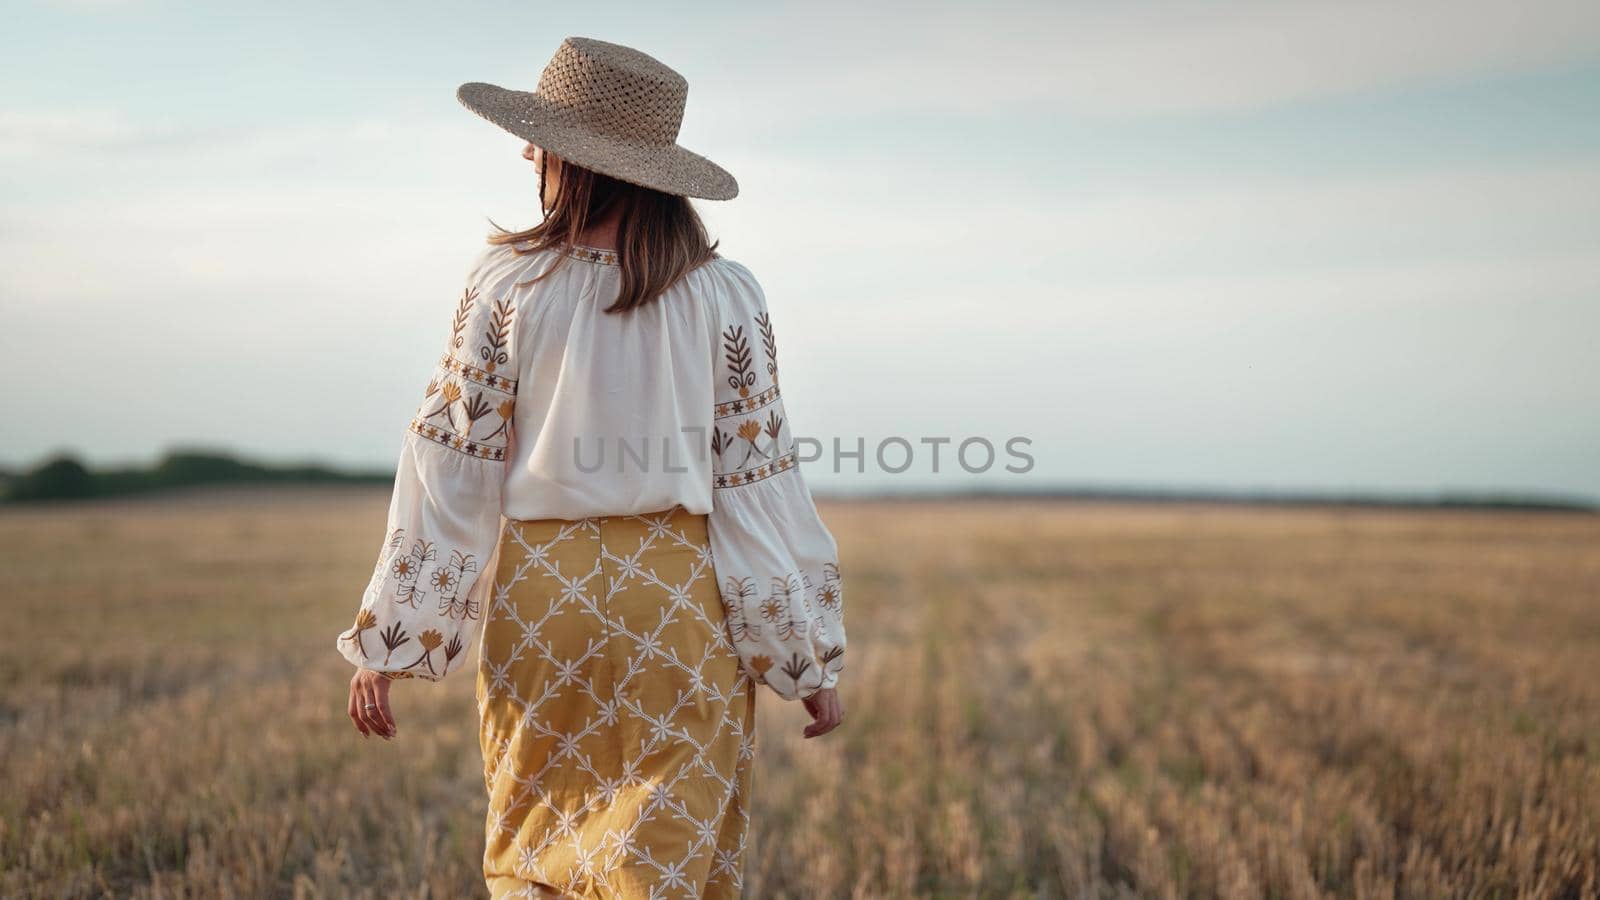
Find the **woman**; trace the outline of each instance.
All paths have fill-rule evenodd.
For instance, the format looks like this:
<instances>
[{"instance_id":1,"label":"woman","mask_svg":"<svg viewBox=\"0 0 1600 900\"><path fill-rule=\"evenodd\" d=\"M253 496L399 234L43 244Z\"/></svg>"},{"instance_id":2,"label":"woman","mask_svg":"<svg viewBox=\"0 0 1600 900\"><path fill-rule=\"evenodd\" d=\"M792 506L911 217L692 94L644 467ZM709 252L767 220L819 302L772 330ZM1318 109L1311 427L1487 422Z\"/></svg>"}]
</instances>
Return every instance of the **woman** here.
<instances>
[{"instance_id":1,"label":"woman","mask_svg":"<svg viewBox=\"0 0 1600 900\"><path fill-rule=\"evenodd\" d=\"M773 325L760 287L747 268L717 254L687 197L732 199L738 186L727 171L675 144L687 90L682 76L645 54L615 44L569 37L544 71L535 93L470 82L457 92L466 107L523 139L539 175L542 222L525 231L492 234L452 305L446 344L405 437L383 545L355 621L336 646L355 666L348 712L362 734L396 735L388 694L393 679L445 679L480 644L477 686L488 810L484 874L492 896L731 897L740 893L751 789L757 683L806 706L809 738L833 730L843 717L835 688L846 648L836 547L801 477L780 392Z\"/></svg>"}]
</instances>

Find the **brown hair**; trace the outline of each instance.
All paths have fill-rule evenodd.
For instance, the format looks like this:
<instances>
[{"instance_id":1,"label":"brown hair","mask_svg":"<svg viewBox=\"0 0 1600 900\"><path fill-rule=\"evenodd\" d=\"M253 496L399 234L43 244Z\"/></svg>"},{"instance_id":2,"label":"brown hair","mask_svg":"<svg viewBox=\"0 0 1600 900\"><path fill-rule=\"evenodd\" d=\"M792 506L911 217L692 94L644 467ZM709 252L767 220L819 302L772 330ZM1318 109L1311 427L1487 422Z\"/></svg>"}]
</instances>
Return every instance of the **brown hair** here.
<instances>
[{"instance_id":1,"label":"brown hair","mask_svg":"<svg viewBox=\"0 0 1600 900\"><path fill-rule=\"evenodd\" d=\"M490 244L532 244L527 248L513 248L519 255L553 247L562 250L575 246L587 225L614 209L620 209L617 249L621 275L620 294L605 312L622 312L651 302L688 272L716 256L717 242L710 242L706 228L688 198L628 183L556 158L546 150L544 160L558 159L561 175L556 198L540 223L524 231L510 231L491 221L495 231L486 238ZM545 184L545 172L541 167L539 193L542 206ZM537 281L556 270L554 266L548 272L525 283ZM564 255L556 267L567 262Z\"/></svg>"}]
</instances>

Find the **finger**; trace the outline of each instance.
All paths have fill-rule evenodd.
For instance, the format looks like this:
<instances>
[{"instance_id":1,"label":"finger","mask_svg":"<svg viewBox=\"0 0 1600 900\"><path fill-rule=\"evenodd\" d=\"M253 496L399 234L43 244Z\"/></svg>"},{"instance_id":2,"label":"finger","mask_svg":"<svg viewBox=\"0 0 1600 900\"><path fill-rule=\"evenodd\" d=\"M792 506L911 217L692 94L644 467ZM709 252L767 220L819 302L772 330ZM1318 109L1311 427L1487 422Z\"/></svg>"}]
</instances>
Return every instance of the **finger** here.
<instances>
[{"instance_id":1,"label":"finger","mask_svg":"<svg viewBox=\"0 0 1600 900\"><path fill-rule=\"evenodd\" d=\"M357 730L366 736L368 732L362 720L360 710L361 700L359 682L353 678L350 687L347 712Z\"/></svg>"},{"instance_id":2,"label":"finger","mask_svg":"<svg viewBox=\"0 0 1600 900\"><path fill-rule=\"evenodd\" d=\"M366 720L366 711L361 706L366 703L365 684L358 676L354 683L350 687L350 712L355 720L355 726L366 737L373 737L373 730Z\"/></svg>"},{"instance_id":3,"label":"finger","mask_svg":"<svg viewBox=\"0 0 1600 900\"><path fill-rule=\"evenodd\" d=\"M379 714L388 735L392 737L396 731L396 725L390 704L390 690L392 683L389 679L380 677L375 684L376 702L379 708L375 711Z\"/></svg>"},{"instance_id":4,"label":"finger","mask_svg":"<svg viewBox=\"0 0 1600 900\"><path fill-rule=\"evenodd\" d=\"M805 738L812 738L826 732L825 726L826 722L824 713L826 700L814 696L806 699L807 709L814 719L805 726L803 733Z\"/></svg>"},{"instance_id":5,"label":"finger","mask_svg":"<svg viewBox=\"0 0 1600 900\"><path fill-rule=\"evenodd\" d=\"M836 693L830 690L826 692L827 696L820 700L818 714L814 726L814 736L819 736L833 730L839 724L840 716L839 706Z\"/></svg>"},{"instance_id":6,"label":"finger","mask_svg":"<svg viewBox=\"0 0 1600 900\"><path fill-rule=\"evenodd\" d=\"M368 720L376 732L386 739L392 737L391 731L387 723L384 719L382 709L384 700L380 693L379 683L385 680L380 677L374 676L368 679L367 691L368 703L372 704L372 708L366 710Z\"/></svg>"},{"instance_id":7,"label":"finger","mask_svg":"<svg viewBox=\"0 0 1600 900\"><path fill-rule=\"evenodd\" d=\"M378 715L377 706L370 680L370 678L364 678L362 688L362 717L364 722L372 732L381 736L387 737L387 732Z\"/></svg>"}]
</instances>

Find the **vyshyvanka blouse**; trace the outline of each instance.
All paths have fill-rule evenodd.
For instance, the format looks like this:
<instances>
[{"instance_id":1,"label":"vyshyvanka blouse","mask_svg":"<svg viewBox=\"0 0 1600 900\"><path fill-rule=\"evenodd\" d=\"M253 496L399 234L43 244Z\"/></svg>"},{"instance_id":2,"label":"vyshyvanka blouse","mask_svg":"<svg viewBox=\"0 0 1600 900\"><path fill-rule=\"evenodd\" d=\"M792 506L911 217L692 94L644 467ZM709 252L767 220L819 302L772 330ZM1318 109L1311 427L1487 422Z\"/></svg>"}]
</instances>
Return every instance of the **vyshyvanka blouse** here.
<instances>
[{"instance_id":1,"label":"vyshyvanka blouse","mask_svg":"<svg viewBox=\"0 0 1600 900\"><path fill-rule=\"evenodd\" d=\"M514 245L491 245L476 257L450 313L445 344L403 438L384 539L353 625L337 637L337 648L350 663L395 678L444 679L474 650L493 585L503 519L573 519L641 514L680 506L705 515L729 636L747 672L786 699L800 699L837 682L846 644L837 548L802 477L780 390L774 329L759 282L744 265L719 256L693 270L654 301L621 314L603 311L618 296L621 271L614 251L583 247L522 252Z\"/></svg>"}]
</instances>

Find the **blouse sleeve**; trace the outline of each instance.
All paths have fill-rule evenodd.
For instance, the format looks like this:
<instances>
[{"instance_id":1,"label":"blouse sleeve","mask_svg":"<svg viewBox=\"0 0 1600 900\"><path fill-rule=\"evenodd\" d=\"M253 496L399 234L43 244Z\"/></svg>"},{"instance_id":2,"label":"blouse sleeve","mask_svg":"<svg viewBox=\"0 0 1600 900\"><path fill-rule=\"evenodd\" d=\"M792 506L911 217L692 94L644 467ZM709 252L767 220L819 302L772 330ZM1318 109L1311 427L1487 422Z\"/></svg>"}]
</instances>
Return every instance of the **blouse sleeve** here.
<instances>
[{"instance_id":1,"label":"blouse sleeve","mask_svg":"<svg viewBox=\"0 0 1600 900\"><path fill-rule=\"evenodd\" d=\"M845 637L842 586L835 540L822 521L798 466L791 427L780 395L774 331L762 291L749 272L735 265L743 289L724 306L715 363L714 415L712 432L713 510L708 517L709 535L729 633L746 671L787 700L805 699L820 689L834 687L844 666Z\"/></svg>"},{"instance_id":2,"label":"blouse sleeve","mask_svg":"<svg viewBox=\"0 0 1600 900\"><path fill-rule=\"evenodd\" d=\"M436 682L461 667L478 636L502 526L502 483L517 387L513 341L515 308L510 298L490 297L477 285L481 256L453 310L448 338L403 438L383 541L353 624L337 638L336 647L351 664L395 678L421 678Z\"/></svg>"}]
</instances>

